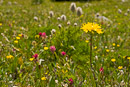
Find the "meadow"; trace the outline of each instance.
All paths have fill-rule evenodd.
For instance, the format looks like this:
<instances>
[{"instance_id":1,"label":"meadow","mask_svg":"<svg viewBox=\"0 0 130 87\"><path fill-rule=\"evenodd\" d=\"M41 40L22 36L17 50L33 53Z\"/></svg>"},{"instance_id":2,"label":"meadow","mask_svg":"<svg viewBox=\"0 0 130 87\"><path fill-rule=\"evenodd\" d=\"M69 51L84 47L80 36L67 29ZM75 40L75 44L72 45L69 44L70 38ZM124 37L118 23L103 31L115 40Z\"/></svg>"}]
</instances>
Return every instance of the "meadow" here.
<instances>
[{"instance_id":1,"label":"meadow","mask_svg":"<svg viewBox=\"0 0 130 87\"><path fill-rule=\"evenodd\" d=\"M0 87L130 87L130 0L108 0L81 2L54 2L47 0L43 0L42 4L33 4L31 0L1 0L0 3Z\"/></svg>"}]
</instances>

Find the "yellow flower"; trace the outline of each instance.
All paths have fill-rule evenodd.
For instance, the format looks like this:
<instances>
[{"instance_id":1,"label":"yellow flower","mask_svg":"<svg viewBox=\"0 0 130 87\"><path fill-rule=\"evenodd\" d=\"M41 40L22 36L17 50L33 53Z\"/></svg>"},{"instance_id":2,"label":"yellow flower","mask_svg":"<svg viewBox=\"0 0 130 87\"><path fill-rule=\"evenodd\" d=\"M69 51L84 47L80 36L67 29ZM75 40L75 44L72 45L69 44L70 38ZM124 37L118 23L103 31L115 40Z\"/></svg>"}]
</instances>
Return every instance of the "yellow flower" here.
<instances>
[{"instance_id":1,"label":"yellow flower","mask_svg":"<svg viewBox=\"0 0 130 87\"><path fill-rule=\"evenodd\" d=\"M106 52L109 52L109 49L106 49Z\"/></svg>"},{"instance_id":2,"label":"yellow flower","mask_svg":"<svg viewBox=\"0 0 130 87\"><path fill-rule=\"evenodd\" d=\"M20 38L21 37L17 37L15 38L19 40Z\"/></svg>"},{"instance_id":3,"label":"yellow flower","mask_svg":"<svg viewBox=\"0 0 130 87\"><path fill-rule=\"evenodd\" d=\"M2 26L2 23L0 23L0 26Z\"/></svg>"},{"instance_id":4,"label":"yellow flower","mask_svg":"<svg viewBox=\"0 0 130 87\"><path fill-rule=\"evenodd\" d=\"M16 41L15 39L14 43L18 43L17 39Z\"/></svg>"},{"instance_id":5,"label":"yellow flower","mask_svg":"<svg viewBox=\"0 0 130 87\"><path fill-rule=\"evenodd\" d=\"M117 60L115 59L111 59L112 62L115 62Z\"/></svg>"},{"instance_id":6,"label":"yellow flower","mask_svg":"<svg viewBox=\"0 0 130 87\"><path fill-rule=\"evenodd\" d=\"M39 38L40 36L39 35L35 35L35 38Z\"/></svg>"},{"instance_id":7,"label":"yellow flower","mask_svg":"<svg viewBox=\"0 0 130 87\"><path fill-rule=\"evenodd\" d=\"M118 45L117 43L117 47L120 47L119 43Z\"/></svg>"},{"instance_id":8,"label":"yellow flower","mask_svg":"<svg viewBox=\"0 0 130 87\"><path fill-rule=\"evenodd\" d=\"M42 77L41 80L46 80L46 77Z\"/></svg>"},{"instance_id":9,"label":"yellow flower","mask_svg":"<svg viewBox=\"0 0 130 87\"><path fill-rule=\"evenodd\" d=\"M115 43L111 44L114 46L115 46Z\"/></svg>"},{"instance_id":10,"label":"yellow flower","mask_svg":"<svg viewBox=\"0 0 130 87\"><path fill-rule=\"evenodd\" d=\"M90 41L88 40L84 41L87 43Z\"/></svg>"},{"instance_id":11,"label":"yellow flower","mask_svg":"<svg viewBox=\"0 0 130 87\"><path fill-rule=\"evenodd\" d=\"M28 59L31 61L32 61L35 59L33 58Z\"/></svg>"},{"instance_id":12,"label":"yellow flower","mask_svg":"<svg viewBox=\"0 0 130 87\"><path fill-rule=\"evenodd\" d=\"M94 49L97 49L97 46L95 46Z\"/></svg>"},{"instance_id":13,"label":"yellow flower","mask_svg":"<svg viewBox=\"0 0 130 87\"><path fill-rule=\"evenodd\" d=\"M19 37L22 37L22 34L18 34Z\"/></svg>"},{"instance_id":14,"label":"yellow flower","mask_svg":"<svg viewBox=\"0 0 130 87\"><path fill-rule=\"evenodd\" d=\"M124 67L122 66L118 66L118 69L122 69Z\"/></svg>"},{"instance_id":15,"label":"yellow flower","mask_svg":"<svg viewBox=\"0 0 130 87\"><path fill-rule=\"evenodd\" d=\"M123 60L125 57L127 56L123 56Z\"/></svg>"},{"instance_id":16,"label":"yellow flower","mask_svg":"<svg viewBox=\"0 0 130 87\"><path fill-rule=\"evenodd\" d=\"M48 47L44 47L44 50L48 50Z\"/></svg>"},{"instance_id":17,"label":"yellow flower","mask_svg":"<svg viewBox=\"0 0 130 87\"><path fill-rule=\"evenodd\" d=\"M101 28L102 27L95 23L89 23L89 21L86 25L86 23L82 25L80 29L81 29L85 32L88 33L89 32L93 33L94 31L98 33L98 34L102 34L103 32Z\"/></svg>"},{"instance_id":18,"label":"yellow flower","mask_svg":"<svg viewBox=\"0 0 130 87\"><path fill-rule=\"evenodd\" d=\"M10 55L5 57L8 59L14 58L12 57L14 56Z\"/></svg>"},{"instance_id":19,"label":"yellow flower","mask_svg":"<svg viewBox=\"0 0 130 87\"><path fill-rule=\"evenodd\" d=\"M128 57L126 58L130 60L130 57Z\"/></svg>"}]
</instances>

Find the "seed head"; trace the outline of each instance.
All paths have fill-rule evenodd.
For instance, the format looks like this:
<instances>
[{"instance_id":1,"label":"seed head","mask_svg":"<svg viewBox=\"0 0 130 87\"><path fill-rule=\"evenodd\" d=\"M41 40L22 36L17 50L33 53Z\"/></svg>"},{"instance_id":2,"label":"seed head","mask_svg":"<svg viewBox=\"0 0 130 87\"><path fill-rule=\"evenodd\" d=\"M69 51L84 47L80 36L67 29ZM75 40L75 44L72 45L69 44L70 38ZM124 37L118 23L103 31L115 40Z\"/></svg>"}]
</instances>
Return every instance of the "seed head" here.
<instances>
[{"instance_id":1,"label":"seed head","mask_svg":"<svg viewBox=\"0 0 130 87\"><path fill-rule=\"evenodd\" d=\"M74 12L76 11L76 4L75 3L71 3L70 8L71 11Z\"/></svg>"},{"instance_id":2,"label":"seed head","mask_svg":"<svg viewBox=\"0 0 130 87\"><path fill-rule=\"evenodd\" d=\"M83 14L82 9L81 7L77 7L77 16L81 16Z\"/></svg>"},{"instance_id":3,"label":"seed head","mask_svg":"<svg viewBox=\"0 0 130 87\"><path fill-rule=\"evenodd\" d=\"M66 16L64 15L62 15L61 18L62 21L66 21Z\"/></svg>"},{"instance_id":4,"label":"seed head","mask_svg":"<svg viewBox=\"0 0 130 87\"><path fill-rule=\"evenodd\" d=\"M54 16L54 12L52 11L49 12L50 17L53 17Z\"/></svg>"}]
</instances>

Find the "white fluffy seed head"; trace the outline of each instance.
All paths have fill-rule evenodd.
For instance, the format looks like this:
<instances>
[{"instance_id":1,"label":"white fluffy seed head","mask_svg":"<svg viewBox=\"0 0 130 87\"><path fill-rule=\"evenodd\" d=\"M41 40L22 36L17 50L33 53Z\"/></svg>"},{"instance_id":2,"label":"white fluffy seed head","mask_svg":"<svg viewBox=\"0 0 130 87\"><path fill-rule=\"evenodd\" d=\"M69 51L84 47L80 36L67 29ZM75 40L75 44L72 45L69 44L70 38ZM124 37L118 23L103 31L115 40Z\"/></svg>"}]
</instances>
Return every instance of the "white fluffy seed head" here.
<instances>
[{"instance_id":1,"label":"white fluffy seed head","mask_svg":"<svg viewBox=\"0 0 130 87\"><path fill-rule=\"evenodd\" d=\"M52 11L49 12L50 17L53 17L54 16L54 12Z\"/></svg>"},{"instance_id":2,"label":"white fluffy seed head","mask_svg":"<svg viewBox=\"0 0 130 87\"><path fill-rule=\"evenodd\" d=\"M76 4L75 3L71 3L70 8L71 11L74 12L76 11Z\"/></svg>"},{"instance_id":3,"label":"white fluffy seed head","mask_svg":"<svg viewBox=\"0 0 130 87\"><path fill-rule=\"evenodd\" d=\"M34 19L36 21L38 21L38 17L35 16Z\"/></svg>"},{"instance_id":4,"label":"white fluffy seed head","mask_svg":"<svg viewBox=\"0 0 130 87\"><path fill-rule=\"evenodd\" d=\"M55 34L56 32L56 30L54 29L51 30L51 35Z\"/></svg>"},{"instance_id":5,"label":"white fluffy seed head","mask_svg":"<svg viewBox=\"0 0 130 87\"><path fill-rule=\"evenodd\" d=\"M129 13L130 11L130 9L127 9L127 13Z\"/></svg>"},{"instance_id":6,"label":"white fluffy seed head","mask_svg":"<svg viewBox=\"0 0 130 87\"><path fill-rule=\"evenodd\" d=\"M62 27L60 23L58 26L60 29Z\"/></svg>"},{"instance_id":7,"label":"white fluffy seed head","mask_svg":"<svg viewBox=\"0 0 130 87\"><path fill-rule=\"evenodd\" d=\"M62 21L66 21L66 16L64 15L62 15L61 18Z\"/></svg>"},{"instance_id":8,"label":"white fluffy seed head","mask_svg":"<svg viewBox=\"0 0 130 87\"><path fill-rule=\"evenodd\" d=\"M126 16L129 14L127 13L123 14Z\"/></svg>"},{"instance_id":9,"label":"white fluffy seed head","mask_svg":"<svg viewBox=\"0 0 130 87\"><path fill-rule=\"evenodd\" d=\"M77 26L77 23L74 23L74 26Z\"/></svg>"},{"instance_id":10,"label":"white fluffy seed head","mask_svg":"<svg viewBox=\"0 0 130 87\"><path fill-rule=\"evenodd\" d=\"M57 19L59 22L61 18L59 17Z\"/></svg>"},{"instance_id":11,"label":"white fluffy seed head","mask_svg":"<svg viewBox=\"0 0 130 87\"><path fill-rule=\"evenodd\" d=\"M77 16L81 16L83 14L82 9L81 7L77 7Z\"/></svg>"}]
</instances>

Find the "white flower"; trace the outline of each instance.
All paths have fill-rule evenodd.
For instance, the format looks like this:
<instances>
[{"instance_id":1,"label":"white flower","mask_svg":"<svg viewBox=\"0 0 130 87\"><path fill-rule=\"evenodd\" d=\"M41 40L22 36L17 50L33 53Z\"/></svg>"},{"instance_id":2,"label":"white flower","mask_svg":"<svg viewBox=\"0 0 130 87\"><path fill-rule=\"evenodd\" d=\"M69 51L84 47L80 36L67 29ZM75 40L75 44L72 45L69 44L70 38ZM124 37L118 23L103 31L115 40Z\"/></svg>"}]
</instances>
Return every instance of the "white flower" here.
<instances>
[{"instance_id":1,"label":"white flower","mask_svg":"<svg viewBox=\"0 0 130 87\"><path fill-rule=\"evenodd\" d=\"M35 16L34 19L35 20L37 21L38 19L39 18Z\"/></svg>"},{"instance_id":2,"label":"white flower","mask_svg":"<svg viewBox=\"0 0 130 87\"><path fill-rule=\"evenodd\" d=\"M61 18L62 21L66 21L66 16L64 15L62 15Z\"/></svg>"},{"instance_id":3,"label":"white flower","mask_svg":"<svg viewBox=\"0 0 130 87\"><path fill-rule=\"evenodd\" d=\"M96 54L95 59L98 60L98 56Z\"/></svg>"},{"instance_id":4,"label":"white flower","mask_svg":"<svg viewBox=\"0 0 130 87\"><path fill-rule=\"evenodd\" d=\"M58 80L55 80L55 83L58 83Z\"/></svg>"},{"instance_id":5,"label":"white flower","mask_svg":"<svg viewBox=\"0 0 130 87\"><path fill-rule=\"evenodd\" d=\"M129 13L130 11L130 9L127 9L127 13Z\"/></svg>"},{"instance_id":6,"label":"white flower","mask_svg":"<svg viewBox=\"0 0 130 87\"><path fill-rule=\"evenodd\" d=\"M59 17L57 18L58 22L61 18Z\"/></svg>"},{"instance_id":7,"label":"white flower","mask_svg":"<svg viewBox=\"0 0 130 87\"><path fill-rule=\"evenodd\" d=\"M74 23L74 26L77 26L77 23Z\"/></svg>"},{"instance_id":8,"label":"white flower","mask_svg":"<svg viewBox=\"0 0 130 87\"><path fill-rule=\"evenodd\" d=\"M60 29L62 27L60 23L58 26Z\"/></svg>"},{"instance_id":9,"label":"white flower","mask_svg":"<svg viewBox=\"0 0 130 87\"><path fill-rule=\"evenodd\" d=\"M81 7L77 7L77 16L81 16L83 14L82 9Z\"/></svg>"},{"instance_id":10,"label":"white flower","mask_svg":"<svg viewBox=\"0 0 130 87\"><path fill-rule=\"evenodd\" d=\"M56 30L54 29L52 29L51 32L52 35L55 34Z\"/></svg>"},{"instance_id":11,"label":"white flower","mask_svg":"<svg viewBox=\"0 0 130 87\"><path fill-rule=\"evenodd\" d=\"M69 22L68 20L67 25L70 25L70 21Z\"/></svg>"},{"instance_id":12,"label":"white flower","mask_svg":"<svg viewBox=\"0 0 130 87\"><path fill-rule=\"evenodd\" d=\"M39 60L39 64L40 66L43 61L44 63L44 60L42 59Z\"/></svg>"},{"instance_id":13,"label":"white flower","mask_svg":"<svg viewBox=\"0 0 130 87\"><path fill-rule=\"evenodd\" d=\"M121 15L122 11L121 9L120 9L118 9L118 13L120 13Z\"/></svg>"},{"instance_id":14,"label":"white flower","mask_svg":"<svg viewBox=\"0 0 130 87\"><path fill-rule=\"evenodd\" d=\"M70 8L71 11L74 12L76 11L76 4L75 3L71 3Z\"/></svg>"},{"instance_id":15,"label":"white flower","mask_svg":"<svg viewBox=\"0 0 130 87\"><path fill-rule=\"evenodd\" d=\"M53 17L54 16L54 12L52 11L49 12L50 17Z\"/></svg>"}]
</instances>

